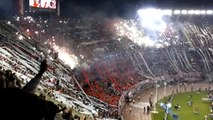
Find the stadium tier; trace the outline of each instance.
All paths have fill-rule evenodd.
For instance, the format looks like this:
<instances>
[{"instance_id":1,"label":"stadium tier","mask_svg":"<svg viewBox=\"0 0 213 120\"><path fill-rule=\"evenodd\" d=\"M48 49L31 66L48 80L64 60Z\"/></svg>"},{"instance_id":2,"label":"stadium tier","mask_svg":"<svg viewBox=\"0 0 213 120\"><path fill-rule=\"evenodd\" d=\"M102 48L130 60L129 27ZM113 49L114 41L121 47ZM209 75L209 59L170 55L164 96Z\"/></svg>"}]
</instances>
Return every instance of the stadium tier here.
<instances>
[{"instance_id":1,"label":"stadium tier","mask_svg":"<svg viewBox=\"0 0 213 120\"><path fill-rule=\"evenodd\" d=\"M204 16L212 14L212 10L162 10L151 9L147 10L139 10L138 15L136 19L124 19L84 18L80 19L70 18L49 18L26 16L15 16L0 23L0 51L1 79L4 80L8 69L15 74L14 77L18 82L9 86L21 88L31 80L40 71L40 63L45 59L48 65L47 70L43 75L37 91L48 96L52 99L74 110L79 114L87 115L88 117L97 118L120 118L124 105L129 103L137 92L142 92L155 86L163 86L166 81L166 84L176 85L201 81L212 82L212 60L213 53L212 44L212 27L211 22ZM201 22L190 17L183 20L179 20L179 14L184 15L203 15ZM48 4L42 3L40 6L35 3L30 3L31 7L47 7L52 9L56 9L55 3ZM154 14L159 13L155 15L150 14L150 12Z\"/></svg>"}]
</instances>

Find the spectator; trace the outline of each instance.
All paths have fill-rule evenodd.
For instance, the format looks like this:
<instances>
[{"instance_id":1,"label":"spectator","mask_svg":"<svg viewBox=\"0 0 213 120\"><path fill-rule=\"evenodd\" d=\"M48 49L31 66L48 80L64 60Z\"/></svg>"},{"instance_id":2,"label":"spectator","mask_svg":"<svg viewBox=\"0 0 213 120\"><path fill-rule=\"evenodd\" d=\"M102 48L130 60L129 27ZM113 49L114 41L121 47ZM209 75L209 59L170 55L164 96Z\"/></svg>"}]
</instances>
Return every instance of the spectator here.
<instances>
[{"instance_id":1,"label":"spectator","mask_svg":"<svg viewBox=\"0 0 213 120\"><path fill-rule=\"evenodd\" d=\"M1 104L0 113L1 118L4 118L8 120L20 119L21 120L42 120L44 117L45 119L46 120L53 120L53 118L58 111L58 109L54 103L47 101L44 100L37 96L33 94L41 78L41 77L46 70L47 66L46 61L43 61L41 64L39 73L25 86L23 90L16 88L7 88L0 90L0 97L1 95L0 104ZM7 75L11 74L9 73L11 72L7 72ZM11 114L12 111L12 116Z\"/></svg>"}]
</instances>

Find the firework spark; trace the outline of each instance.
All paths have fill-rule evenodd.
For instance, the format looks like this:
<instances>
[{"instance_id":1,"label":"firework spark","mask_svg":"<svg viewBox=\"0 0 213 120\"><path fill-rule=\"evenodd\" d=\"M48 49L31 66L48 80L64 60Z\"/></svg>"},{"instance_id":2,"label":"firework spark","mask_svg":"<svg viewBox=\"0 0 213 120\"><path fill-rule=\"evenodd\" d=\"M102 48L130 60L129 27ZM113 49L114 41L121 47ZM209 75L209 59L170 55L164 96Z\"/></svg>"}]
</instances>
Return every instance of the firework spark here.
<instances>
[{"instance_id":1,"label":"firework spark","mask_svg":"<svg viewBox=\"0 0 213 120\"><path fill-rule=\"evenodd\" d=\"M53 48L57 53L58 51L58 56L59 54L58 58L62 60L65 64L69 65L71 69L75 68L78 64L78 60L77 56L76 56L70 52L69 51L69 50L64 47L61 47L57 45L54 43L52 44L51 44Z\"/></svg>"}]
</instances>

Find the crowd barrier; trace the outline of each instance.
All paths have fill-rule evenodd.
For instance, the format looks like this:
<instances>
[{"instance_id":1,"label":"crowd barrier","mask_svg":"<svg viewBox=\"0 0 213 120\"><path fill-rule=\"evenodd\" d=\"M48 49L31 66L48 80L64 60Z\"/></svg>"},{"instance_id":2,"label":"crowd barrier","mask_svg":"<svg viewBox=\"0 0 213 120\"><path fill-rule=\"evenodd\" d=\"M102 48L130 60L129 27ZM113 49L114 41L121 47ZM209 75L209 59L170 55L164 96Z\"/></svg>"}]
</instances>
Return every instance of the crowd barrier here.
<instances>
[{"instance_id":1,"label":"crowd barrier","mask_svg":"<svg viewBox=\"0 0 213 120\"><path fill-rule=\"evenodd\" d=\"M196 72L191 72L193 73L184 73L180 75L163 76L155 78L155 80L151 80L151 79L144 80L134 85L129 89L122 94L119 101L118 106L119 116L120 114L121 118L123 118L122 116L122 112L124 107L126 103L126 99L125 99L127 95L130 98L134 97L138 93L140 93L144 91L145 90L150 89L155 87L156 83L156 81L160 82L159 85L160 88L163 84L164 83L160 81L165 81L168 83L172 81L178 82L174 80L181 79L181 82L188 83L196 82L201 80L202 79L200 74Z\"/></svg>"}]
</instances>

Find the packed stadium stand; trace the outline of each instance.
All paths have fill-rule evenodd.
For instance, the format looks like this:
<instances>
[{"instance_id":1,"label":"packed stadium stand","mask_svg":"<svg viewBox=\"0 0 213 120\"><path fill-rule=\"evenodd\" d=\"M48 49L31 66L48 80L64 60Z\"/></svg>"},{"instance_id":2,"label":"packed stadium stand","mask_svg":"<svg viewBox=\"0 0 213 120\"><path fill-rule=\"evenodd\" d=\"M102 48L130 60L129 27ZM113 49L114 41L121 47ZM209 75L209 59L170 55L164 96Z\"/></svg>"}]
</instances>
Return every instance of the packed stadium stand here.
<instances>
[{"instance_id":1,"label":"packed stadium stand","mask_svg":"<svg viewBox=\"0 0 213 120\"><path fill-rule=\"evenodd\" d=\"M151 33L140 27L135 27L139 24L137 20L115 20L91 18L77 19L56 18L46 19L41 17L23 16L14 16L11 20L0 21L0 50L1 80L6 81L8 74L12 74L13 83L2 83L1 87L15 87L21 88L27 84L37 74L40 69L40 64L43 60L47 60L47 71L43 74L42 79L38 86L37 93L49 97L79 113L88 116L84 119L97 118L112 118L119 119L120 105L126 102L120 103L121 97L129 90L134 88L134 86L147 80L153 81L159 79L161 85L165 79L172 83L176 84L177 80L182 82L190 80L192 81L201 80L212 82L212 36L212 25L206 22L197 25L197 21L169 22L167 27L164 32ZM148 40L152 37L156 43L147 45L141 44L136 40ZM146 86L149 87L148 83Z\"/></svg>"}]
</instances>

